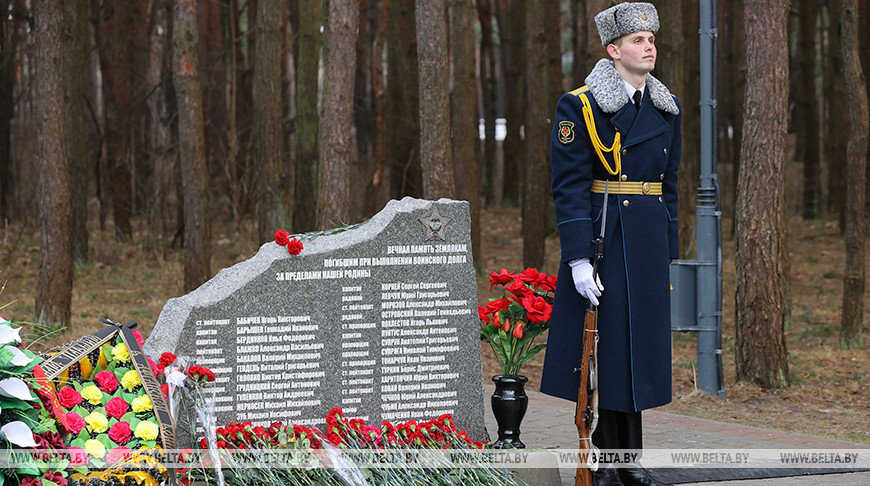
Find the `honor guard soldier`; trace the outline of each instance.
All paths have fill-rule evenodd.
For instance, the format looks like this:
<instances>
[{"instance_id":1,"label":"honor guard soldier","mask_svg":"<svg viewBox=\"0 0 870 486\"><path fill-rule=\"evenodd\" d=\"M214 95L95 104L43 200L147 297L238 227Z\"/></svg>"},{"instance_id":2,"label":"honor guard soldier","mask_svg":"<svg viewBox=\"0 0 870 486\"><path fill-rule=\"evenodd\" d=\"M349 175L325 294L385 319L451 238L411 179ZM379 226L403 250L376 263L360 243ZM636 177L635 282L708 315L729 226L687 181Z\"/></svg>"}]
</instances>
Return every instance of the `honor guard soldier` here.
<instances>
[{"instance_id":1,"label":"honor guard soldier","mask_svg":"<svg viewBox=\"0 0 870 486\"><path fill-rule=\"evenodd\" d=\"M558 103L551 144L552 188L561 243L561 261L541 386L543 393L577 401L580 378L578 373L583 316L589 302L598 307L598 350L597 354L598 420L591 442L602 451L639 451L643 448L641 411L671 402L671 361L669 261L679 257L677 209L677 174L681 151L681 112L679 102L664 84L650 74L656 63L655 33L660 29L657 11L651 3L625 2L598 13L594 20L610 59L600 59L581 87L562 96ZM608 455L592 476L596 484L658 485L637 462L628 467L606 462ZM605 221L603 255L593 278L593 240L600 234Z\"/></svg>"}]
</instances>

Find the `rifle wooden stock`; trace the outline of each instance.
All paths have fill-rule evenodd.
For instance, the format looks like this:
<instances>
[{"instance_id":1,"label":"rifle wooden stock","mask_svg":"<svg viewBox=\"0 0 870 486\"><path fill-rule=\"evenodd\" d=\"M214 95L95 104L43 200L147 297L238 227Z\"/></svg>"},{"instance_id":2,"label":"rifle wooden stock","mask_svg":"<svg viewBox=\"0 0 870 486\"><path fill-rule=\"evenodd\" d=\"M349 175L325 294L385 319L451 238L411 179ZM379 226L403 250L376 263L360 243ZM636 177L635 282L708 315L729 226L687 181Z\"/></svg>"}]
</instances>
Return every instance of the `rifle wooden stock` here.
<instances>
[{"instance_id":1,"label":"rifle wooden stock","mask_svg":"<svg viewBox=\"0 0 870 486\"><path fill-rule=\"evenodd\" d=\"M595 355L597 331L597 309L590 304L586 312L583 332L580 374L580 384L575 414L575 422L579 436L579 453L575 481L575 486L592 486L592 471L585 466L584 462L592 452L592 428L595 414L594 395L597 387L592 375L595 371Z\"/></svg>"}]
</instances>

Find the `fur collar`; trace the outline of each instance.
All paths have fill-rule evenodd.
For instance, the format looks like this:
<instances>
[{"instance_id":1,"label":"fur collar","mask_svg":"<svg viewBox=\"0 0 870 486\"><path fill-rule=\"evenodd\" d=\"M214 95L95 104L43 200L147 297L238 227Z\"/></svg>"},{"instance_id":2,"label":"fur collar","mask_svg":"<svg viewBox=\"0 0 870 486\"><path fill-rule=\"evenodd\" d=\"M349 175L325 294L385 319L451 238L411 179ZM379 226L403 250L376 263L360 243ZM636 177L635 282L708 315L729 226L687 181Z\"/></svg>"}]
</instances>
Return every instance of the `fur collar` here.
<instances>
[{"instance_id":1,"label":"fur collar","mask_svg":"<svg viewBox=\"0 0 870 486\"><path fill-rule=\"evenodd\" d=\"M622 79L615 68L612 60L606 59L600 59L585 81L593 95L598 106L606 113L615 113L630 101L624 87ZM679 114L679 110L673 97L666 86L650 74L646 74L646 86L654 106L658 109L675 115Z\"/></svg>"}]
</instances>

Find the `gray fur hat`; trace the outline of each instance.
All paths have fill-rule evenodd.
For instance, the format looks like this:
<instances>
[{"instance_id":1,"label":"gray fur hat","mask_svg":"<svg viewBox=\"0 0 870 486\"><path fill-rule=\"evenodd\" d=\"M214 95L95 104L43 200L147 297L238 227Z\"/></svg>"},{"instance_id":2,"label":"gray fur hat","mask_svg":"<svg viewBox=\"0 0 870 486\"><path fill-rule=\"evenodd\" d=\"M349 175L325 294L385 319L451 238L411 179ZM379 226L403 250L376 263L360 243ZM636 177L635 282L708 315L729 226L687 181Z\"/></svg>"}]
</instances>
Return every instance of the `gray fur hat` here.
<instances>
[{"instance_id":1,"label":"gray fur hat","mask_svg":"<svg viewBox=\"0 0 870 486\"><path fill-rule=\"evenodd\" d=\"M649 31L656 33L659 28L659 20L656 8L651 3L641 2L626 2L611 7L597 14L594 18L603 46L610 44L613 40L628 34L640 31Z\"/></svg>"}]
</instances>

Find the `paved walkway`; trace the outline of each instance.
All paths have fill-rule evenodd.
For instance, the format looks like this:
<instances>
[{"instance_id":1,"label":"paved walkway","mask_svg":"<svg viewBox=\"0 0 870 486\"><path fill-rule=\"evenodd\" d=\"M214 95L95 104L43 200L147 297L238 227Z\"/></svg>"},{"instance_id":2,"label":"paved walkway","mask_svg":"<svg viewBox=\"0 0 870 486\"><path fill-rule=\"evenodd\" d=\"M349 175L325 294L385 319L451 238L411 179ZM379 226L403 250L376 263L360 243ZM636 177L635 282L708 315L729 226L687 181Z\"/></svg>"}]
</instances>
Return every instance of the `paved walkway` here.
<instances>
[{"instance_id":1,"label":"paved walkway","mask_svg":"<svg viewBox=\"0 0 870 486\"><path fill-rule=\"evenodd\" d=\"M870 457L870 445L827 439L689 417L654 411L644 411L644 445L646 450L661 449L723 450L778 449L841 450L868 449L863 461ZM522 425L521 439L528 448L542 448L577 449L578 445L574 419L574 403L535 392L526 391L530 398L528 411ZM870 472L857 472L838 474L815 474L820 471L806 470L813 475L784 477L769 479L735 480L711 482L700 470L697 482L681 483L694 486L718 485L807 486L835 485L840 486L870 486ZM489 399L495 388L487 383L484 390L487 428L494 441L497 437L497 427L490 408ZM559 469L562 485L574 485L574 467L563 467ZM855 424L866 428L869 424ZM530 484L530 486L546 486L542 484ZM554 479L546 482L551 484L556 483Z\"/></svg>"}]
</instances>

